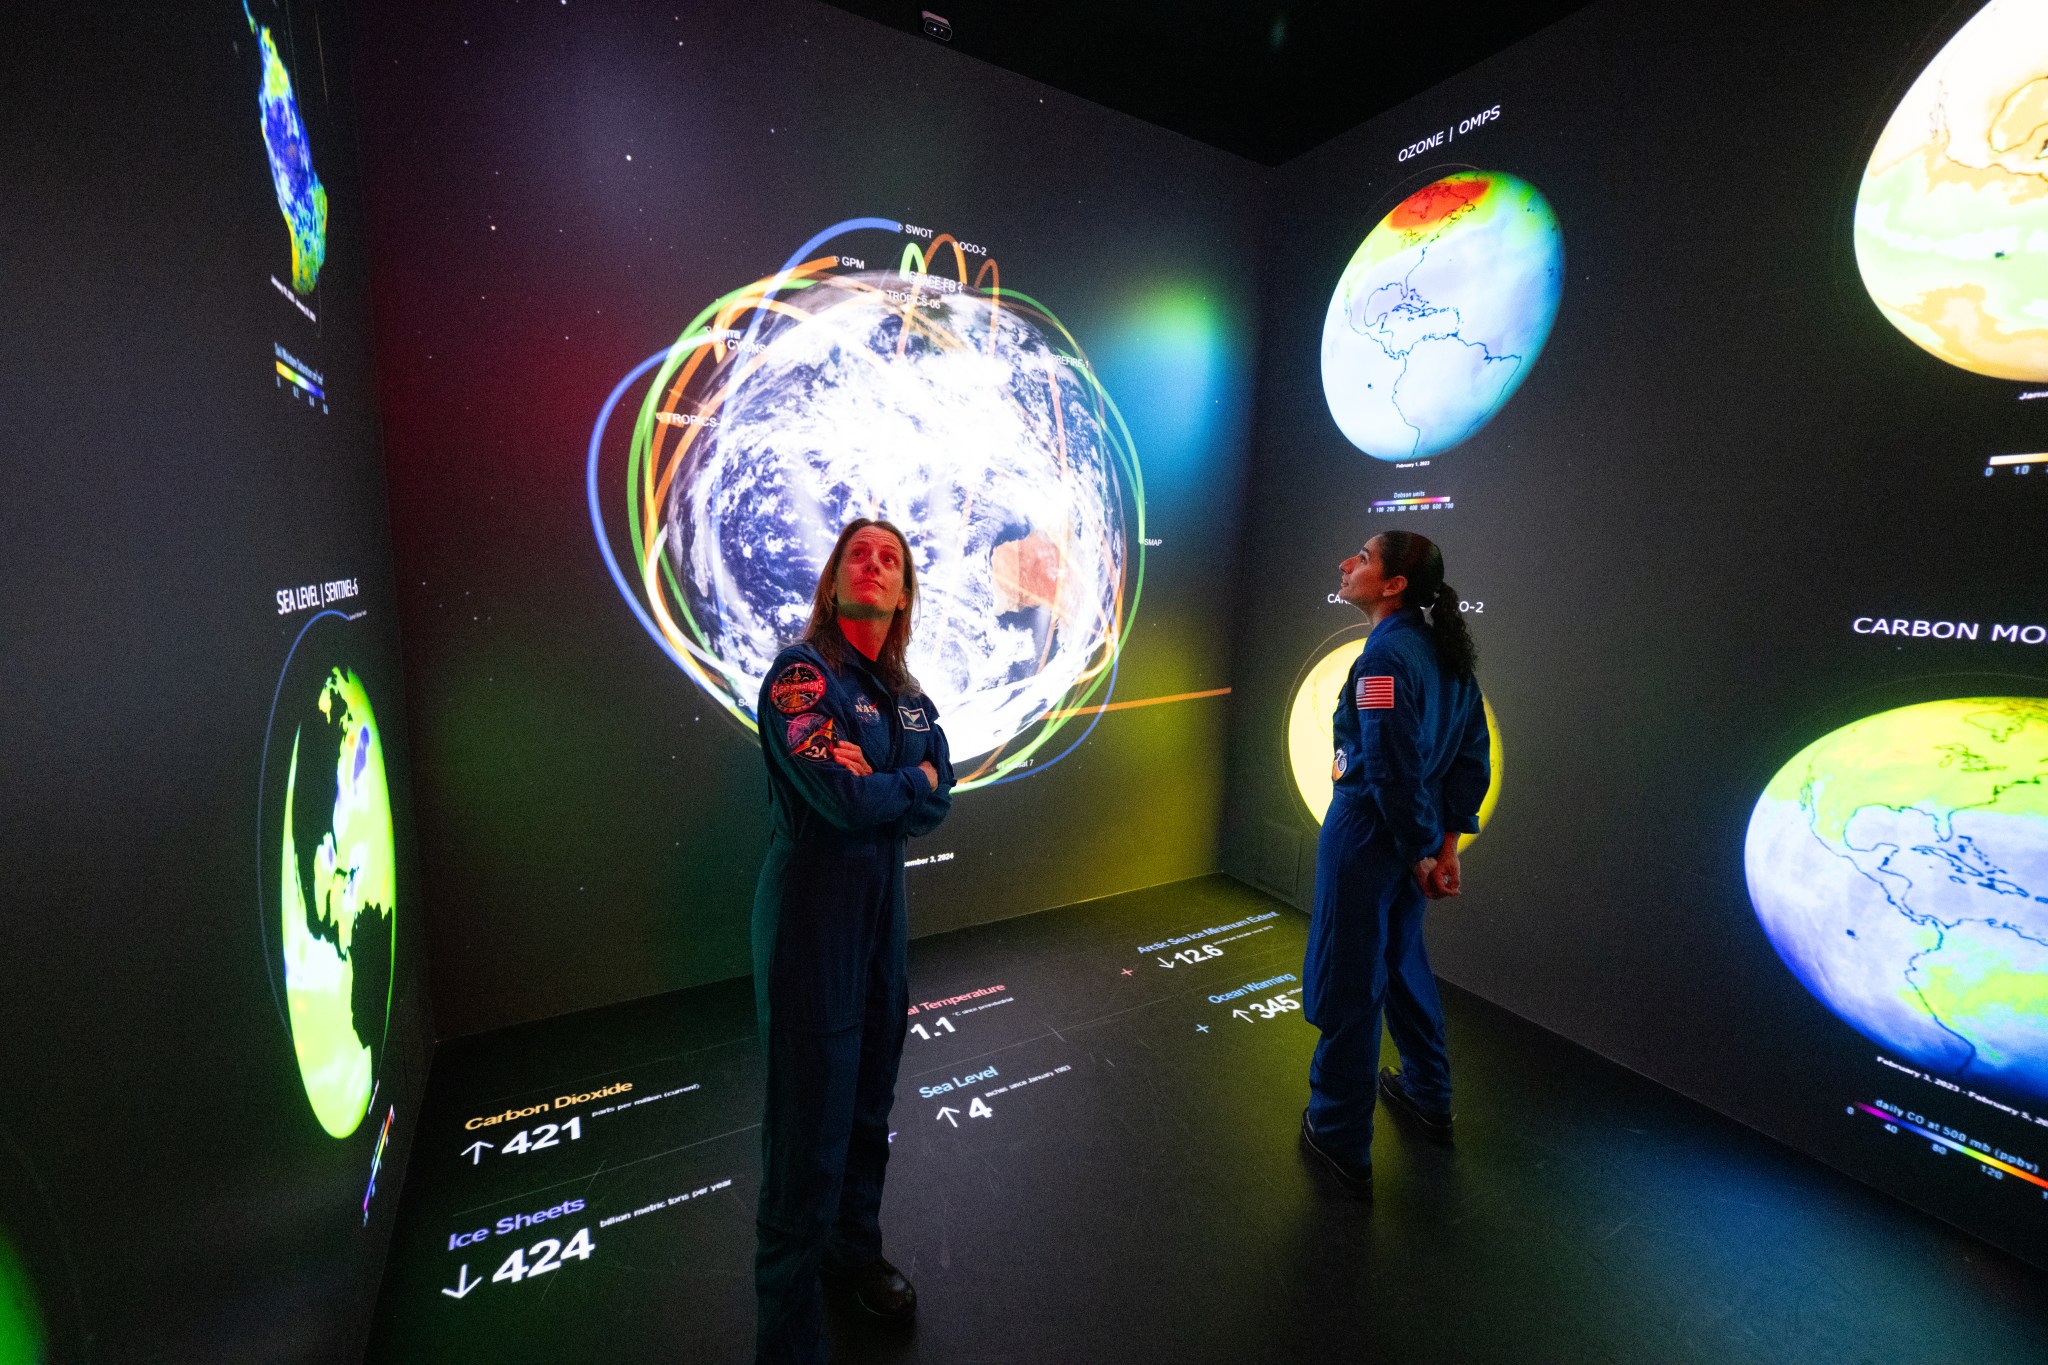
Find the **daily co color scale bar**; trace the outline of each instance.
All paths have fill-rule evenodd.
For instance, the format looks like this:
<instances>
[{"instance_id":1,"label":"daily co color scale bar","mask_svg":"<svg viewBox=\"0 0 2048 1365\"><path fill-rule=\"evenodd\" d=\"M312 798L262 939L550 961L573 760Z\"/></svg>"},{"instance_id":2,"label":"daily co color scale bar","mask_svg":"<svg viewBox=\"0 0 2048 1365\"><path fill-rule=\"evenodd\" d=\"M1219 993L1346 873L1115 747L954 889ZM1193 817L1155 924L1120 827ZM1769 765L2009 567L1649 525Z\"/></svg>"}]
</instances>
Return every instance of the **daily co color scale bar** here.
<instances>
[{"instance_id":1,"label":"daily co color scale bar","mask_svg":"<svg viewBox=\"0 0 2048 1365\"><path fill-rule=\"evenodd\" d=\"M316 397L324 397L324 390L305 375L279 359L275 364L277 374L299 388Z\"/></svg>"},{"instance_id":2,"label":"daily co color scale bar","mask_svg":"<svg viewBox=\"0 0 2048 1365\"><path fill-rule=\"evenodd\" d=\"M1907 1129L1934 1142L2048 1191L2048 1179L1954 1141L1922 1125L1911 1122L1899 1116L1859 1103L1854 1107L1886 1123Z\"/></svg>"},{"instance_id":3,"label":"daily co color scale bar","mask_svg":"<svg viewBox=\"0 0 2048 1365\"><path fill-rule=\"evenodd\" d=\"M1373 512L1383 512L1448 509L1453 504L1449 496L1428 497L1416 496L1376 500L1372 504Z\"/></svg>"}]
</instances>

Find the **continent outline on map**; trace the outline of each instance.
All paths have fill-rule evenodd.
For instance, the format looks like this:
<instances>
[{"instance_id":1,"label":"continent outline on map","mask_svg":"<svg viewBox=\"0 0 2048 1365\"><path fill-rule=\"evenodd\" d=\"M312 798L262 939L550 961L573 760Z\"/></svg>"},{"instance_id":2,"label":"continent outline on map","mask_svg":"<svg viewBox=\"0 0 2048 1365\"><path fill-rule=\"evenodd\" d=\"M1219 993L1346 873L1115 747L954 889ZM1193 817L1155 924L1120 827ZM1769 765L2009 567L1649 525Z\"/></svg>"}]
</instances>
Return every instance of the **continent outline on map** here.
<instances>
[{"instance_id":1,"label":"continent outline on map","mask_svg":"<svg viewBox=\"0 0 2048 1365\"><path fill-rule=\"evenodd\" d=\"M1950 1041L1931 1059L1923 1040L1915 1059L1954 1076L2006 1080L2016 1070L2023 1089L2041 1059L2033 1057L2027 1028L2001 1027L2034 1015L2026 982L2040 975L2031 960L2048 948L2048 919L2038 927L2004 909L1967 904L1944 908L1937 903L1945 883L2016 900L2030 911L2048 897L2031 889L1969 829L1971 818L2032 819L2037 811L2007 814L1999 809L2012 793L2048 786L2048 772L1991 781L1983 791L1955 791L1957 803L1863 801L1830 811L1826 787L1838 777L1820 770L1827 744L1879 717L1868 717L1809 746L1797 783L1797 803L1806 837L1831 860L1839 859L1881 895L1884 905L1928 937L1899 964L1895 981L1920 1018ZM2008 698L1951 720L1983 732L1992 744L2003 745L2030 726L2048 723L2048 704L2032 698ZM1833 968L1807 956L1801 943L1783 944L1774 931L1773 940L1801 980L1844 1019L1891 1047L1903 1044L1880 1036L1884 1026L1854 1017L1854 1002L1832 999L1828 987ZM1991 762L1974 743L1940 743L1929 737L1928 750L1940 756L1926 770L1971 776L2012 772L2012 762ZM1896 765L1903 755L1895 747L1881 757ZM2010 1047L2016 1038L2024 1046L2017 1058ZM1929 866L1915 869L1908 860L1917 857Z\"/></svg>"}]
</instances>

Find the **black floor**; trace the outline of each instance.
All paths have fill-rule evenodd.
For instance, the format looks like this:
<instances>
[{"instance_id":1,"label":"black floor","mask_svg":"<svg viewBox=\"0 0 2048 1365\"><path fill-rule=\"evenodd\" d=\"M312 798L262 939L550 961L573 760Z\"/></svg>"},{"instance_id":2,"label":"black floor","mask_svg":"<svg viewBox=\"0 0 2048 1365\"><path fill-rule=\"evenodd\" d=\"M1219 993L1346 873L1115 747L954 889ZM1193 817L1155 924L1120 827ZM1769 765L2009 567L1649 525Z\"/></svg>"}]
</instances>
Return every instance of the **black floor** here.
<instances>
[{"instance_id":1,"label":"black floor","mask_svg":"<svg viewBox=\"0 0 2048 1365\"><path fill-rule=\"evenodd\" d=\"M1455 1152L1418 1146L1384 1121L1376 1138L1377 1201L1363 1207L1318 1184L1294 1145L1313 1033L1297 1011L1304 919L1231 881L1212 877L921 941L911 947L915 1027L905 1049L885 1218L889 1254L919 1286L917 1330L895 1335L846 1315L835 1324L843 1361L1074 1363L1261 1362L1900 1362L1969 1365L2048 1361L2048 1280L2030 1268L1467 994L1447 991L1459 1118ZM456 1042L437 1056L382 1299L373 1362L749 1361L759 1094L749 982L740 981ZM535 1114L473 1127L468 1122L536 1106Z\"/></svg>"}]
</instances>

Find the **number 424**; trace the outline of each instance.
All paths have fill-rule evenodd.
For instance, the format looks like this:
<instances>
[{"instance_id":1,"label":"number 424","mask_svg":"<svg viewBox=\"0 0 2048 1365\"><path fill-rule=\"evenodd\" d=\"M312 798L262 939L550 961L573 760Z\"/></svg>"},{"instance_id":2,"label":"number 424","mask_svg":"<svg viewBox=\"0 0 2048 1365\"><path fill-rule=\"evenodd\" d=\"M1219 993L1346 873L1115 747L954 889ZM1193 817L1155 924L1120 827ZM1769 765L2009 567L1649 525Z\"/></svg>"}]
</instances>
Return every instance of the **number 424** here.
<instances>
[{"instance_id":1,"label":"number 424","mask_svg":"<svg viewBox=\"0 0 2048 1365\"><path fill-rule=\"evenodd\" d=\"M556 1239L543 1239L527 1248L515 1248L491 1277L492 1281L517 1283L527 1278L552 1272L571 1259L588 1260L595 1248L587 1227L579 1229L564 1243ZM528 1256L535 1258L529 1265Z\"/></svg>"}]
</instances>

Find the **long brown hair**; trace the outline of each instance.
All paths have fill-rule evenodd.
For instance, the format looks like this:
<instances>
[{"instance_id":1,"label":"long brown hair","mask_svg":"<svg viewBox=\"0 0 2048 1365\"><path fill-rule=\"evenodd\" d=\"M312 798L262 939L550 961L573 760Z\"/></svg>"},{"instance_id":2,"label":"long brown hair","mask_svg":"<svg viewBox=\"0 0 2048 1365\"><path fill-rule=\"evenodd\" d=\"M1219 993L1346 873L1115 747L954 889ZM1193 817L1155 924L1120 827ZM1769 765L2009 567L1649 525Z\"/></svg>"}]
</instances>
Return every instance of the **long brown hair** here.
<instances>
[{"instance_id":1,"label":"long brown hair","mask_svg":"<svg viewBox=\"0 0 2048 1365\"><path fill-rule=\"evenodd\" d=\"M902 553L904 603L894 614L883 644L873 664L887 686L896 694L922 691L907 667L906 658L918 592L915 564L904 532L887 520L856 517L843 528L819 578L808 623L801 639L819 652L834 669L844 668L850 646L839 626L836 598L836 577L850 541L857 532L868 527L880 528L896 538Z\"/></svg>"},{"instance_id":2,"label":"long brown hair","mask_svg":"<svg viewBox=\"0 0 2048 1365\"><path fill-rule=\"evenodd\" d=\"M1445 582L1444 560L1440 549L1424 535L1403 529L1380 533L1382 572L1387 577L1398 575L1408 578L1407 586L1402 595L1402 606L1427 607L1433 642L1441 668L1455 676L1471 672L1476 662L1477 649L1462 618L1457 591Z\"/></svg>"}]
</instances>

